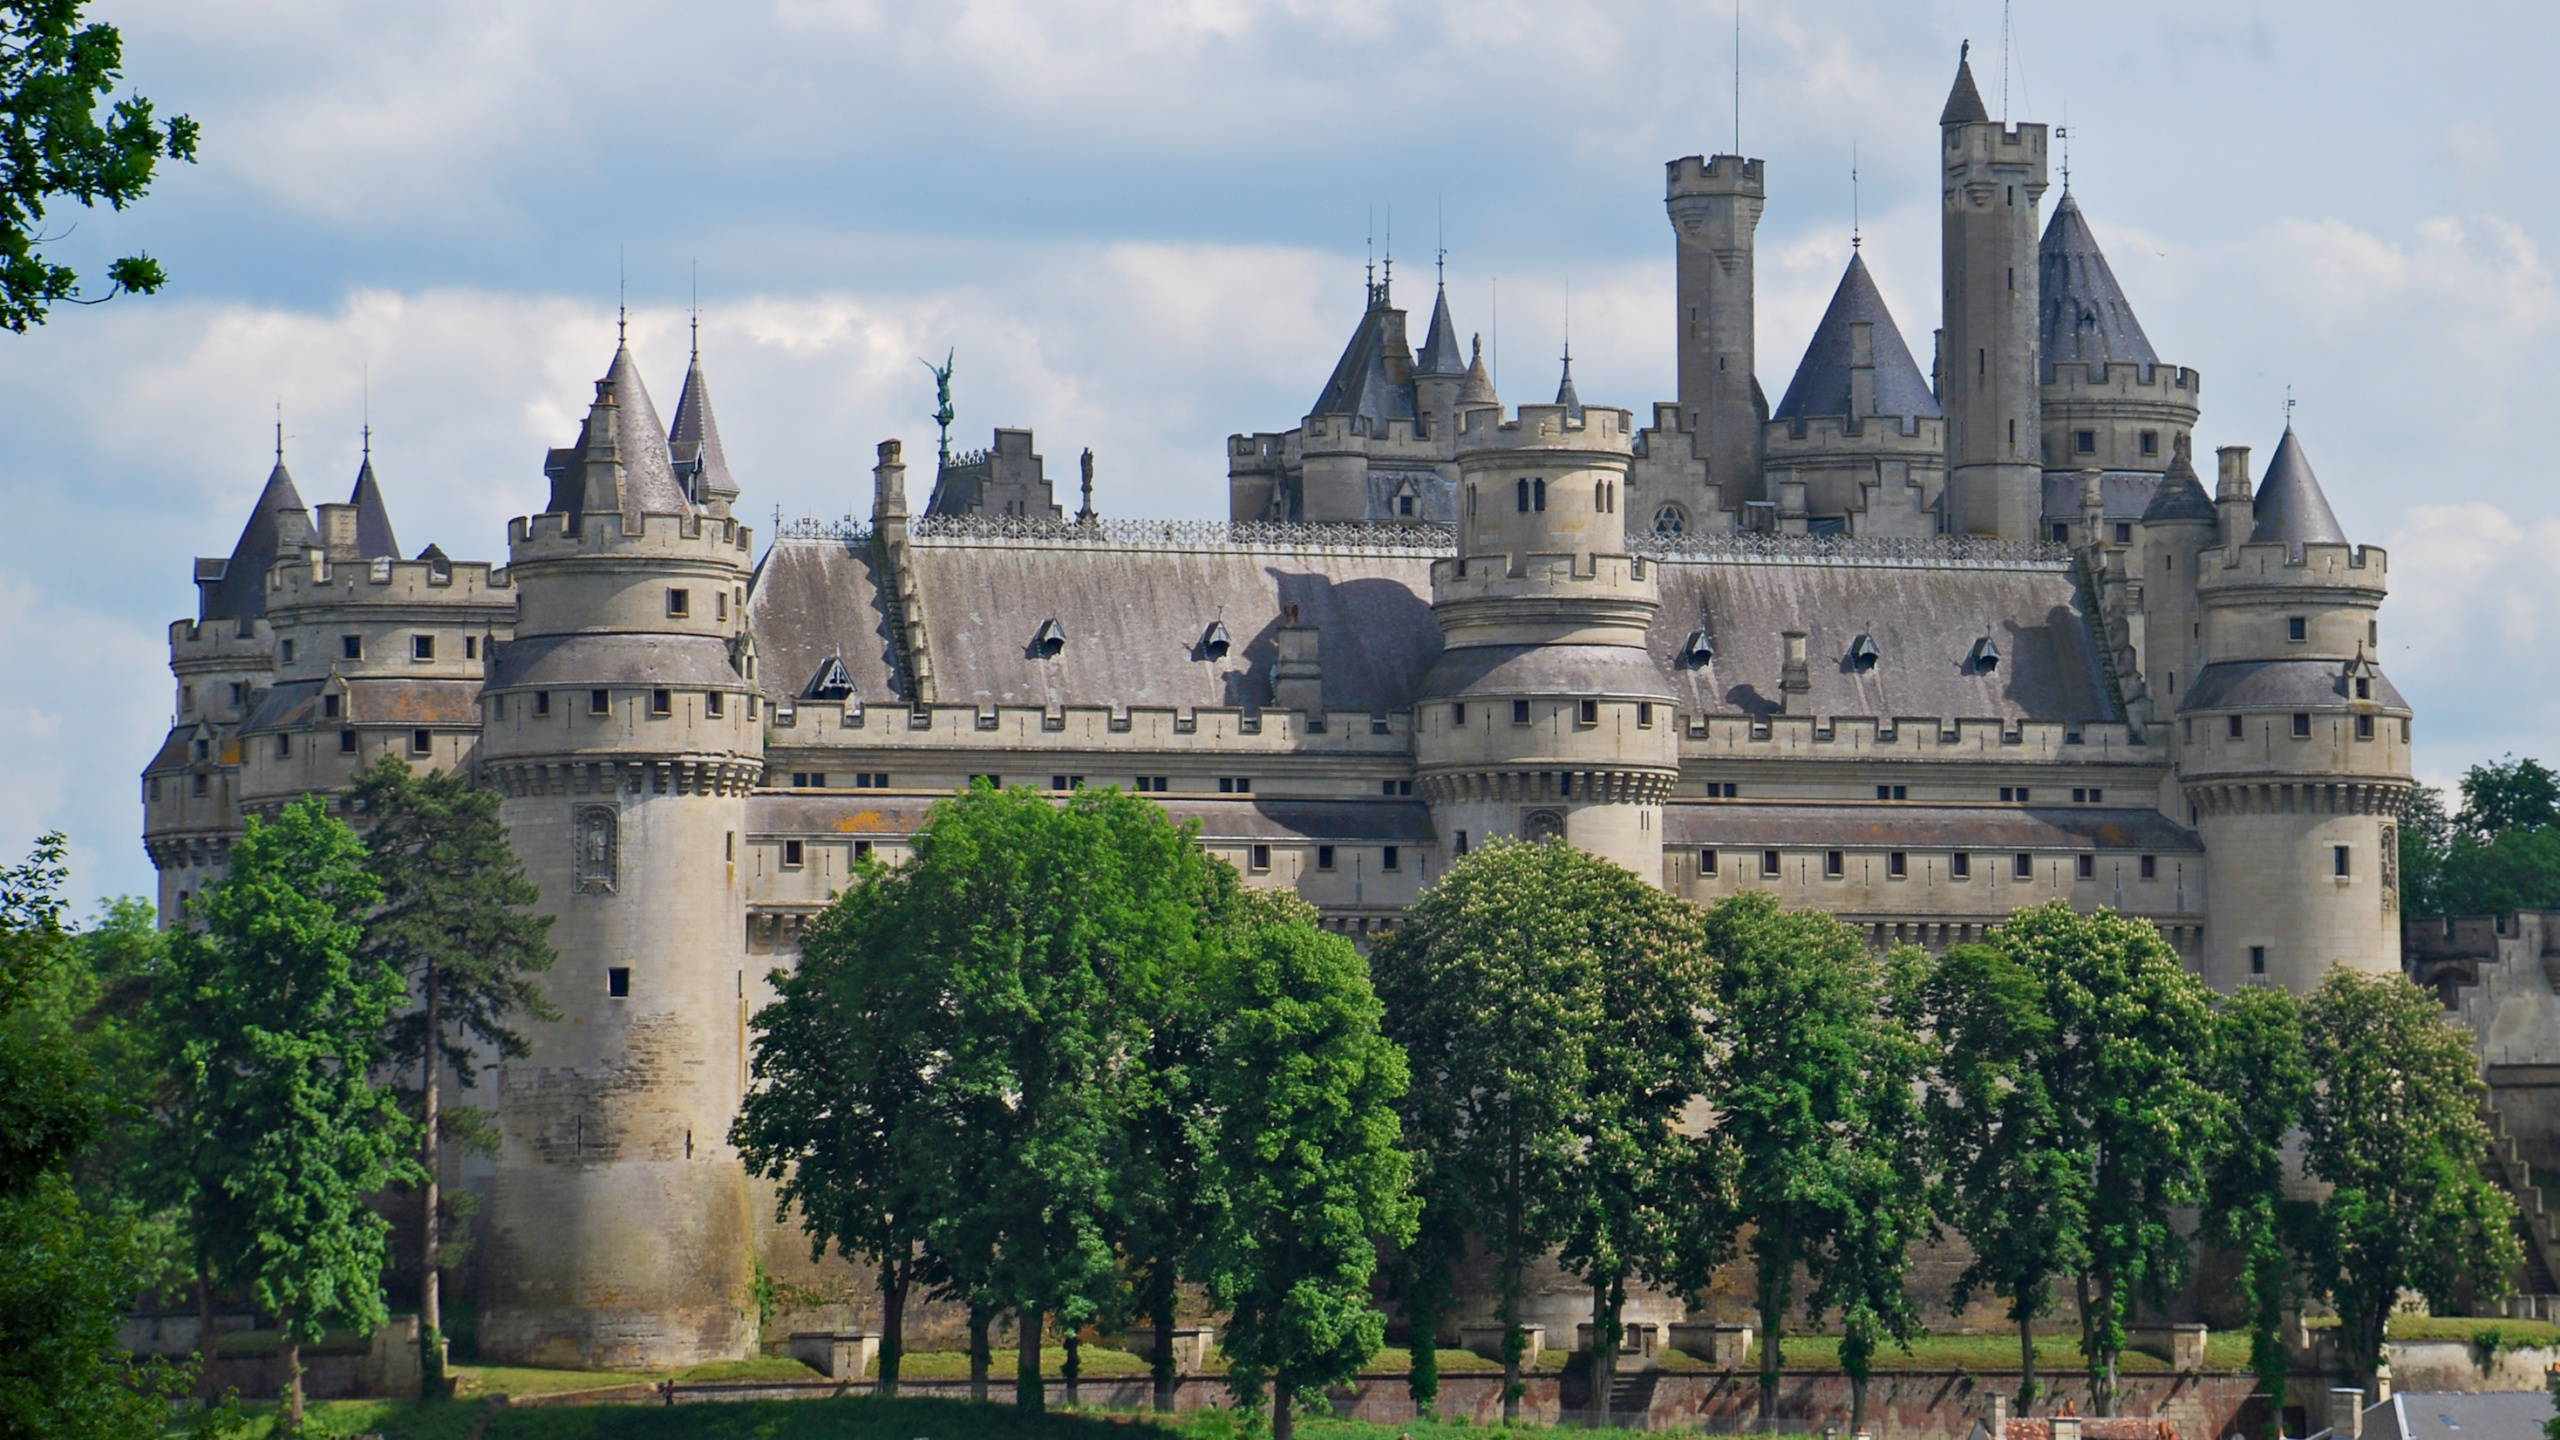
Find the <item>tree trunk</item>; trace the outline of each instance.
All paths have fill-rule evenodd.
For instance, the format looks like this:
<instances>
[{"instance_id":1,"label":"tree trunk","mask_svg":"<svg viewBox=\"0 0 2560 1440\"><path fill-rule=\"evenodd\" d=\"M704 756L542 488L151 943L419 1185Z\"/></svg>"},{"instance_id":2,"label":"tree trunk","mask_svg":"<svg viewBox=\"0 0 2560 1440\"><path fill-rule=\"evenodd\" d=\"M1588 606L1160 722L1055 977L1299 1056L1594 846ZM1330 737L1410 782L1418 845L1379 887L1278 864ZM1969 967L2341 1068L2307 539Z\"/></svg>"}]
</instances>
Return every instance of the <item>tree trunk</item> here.
<instances>
[{"instance_id":1,"label":"tree trunk","mask_svg":"<svg viewBox=\"0 0 2560 1440\"><path fill-rule=\"evenodd\" d=\"M1153 1307L1154 1348L1151 1363L1153 1382L1153 1408L1160 1413L1173 1413L1178 1392L1179 1372L1173 1350L1175 1306L1172 1285L1159 1285Z\"/></svg>"},{"instance_id":2,"label":"tree trunk","mask_svg":"<svg viewBox=\"0 0 2560 1440\"><path fill-rule=\"evenodd\" d=\"M1517 1425L1522 1394L1521 1361L1525 1346L1525 1333L1519 1323L1522 1259L1523 1200L1520 1191L1522 1165L1515 1123L1507 1164L1508 1175L1500 1320L1503 1324L1503 1417L1505 1425Z\"/></svg>"},{"instance_id":3,"label":"tree trunk","mask_svg":"<svg viewBox=\"0 0 2560 1440\"><path fill-rule=\"evenodd\" d=\"M1782 1326L1790 1300L1795 1248L1783 1231L1764 1252L1754 1257L1761 1324L1759 1417L1764 1421L1775 1420L1783 1367Z\"/></svg>"},{"instance_id":4,"label":"tree trunk","mask_svg":"<svg viewBox=\"0 0 2560 1440\"><path fill-rule=\"evenodd\" d=\"M422 1356L422 1386L426 1396L440 1395L444 1384L439 1271L440 1146L439 1123L440 973L432 958L425 967L423 985L425 1043L422 1064L422 1161L425 1172L421 1226L421 1273L420 1314Z\"/></svg>"},{"instance_id":5,"label":"tree trunk","mask_svg":"<svg viewBox=\"0 0 2560 1440\"><path fill-rule=\"evenodd\" d=\"M199 1323L198 1348L200 1370L196 1387L197 1397L210 1401L215 1394L213 1369L217 1350L209 1266L199 1247L196 1280L197 1311Z\"/></svg>"},{"instance_id":6,"label":"tree trunk","mask_svg":"<svg viewBox=\"0 0 2560 1440\"><path fill-rule=\"evenodd\" d=\"M911 1259L899 1264L884 1267L882 1275L882 1330L878 1359L878 1376L875 1393L886 1398L897 1395L903 1348L903 1325L904 1309L912 1279L913 1263Z\"/></svg>"},{"instance_id":7,"label":"tree trunk","mask_svg":"<svg viewBox=\"0 0 2560 1440\"><path fill-rule=\"evenodd\" d=\"M1065 1325L1062 1321L1062 1343L1064 1352L1062 1368L1063 1392L1063 1405L1073 1410L1080 1402L1080 1353L1081 1339L1080 1328Z\"/></svg>"},{"instance_id":8,"label":"tree trunk","mask_svg":"<svg viewBox=\"0 0 2560 1440\"><path fill-rule=\"evenodd\" d=\"M1418 1418L1428 1419L1435 1413L1438 1382L1436 1354L1437 1313L1421 1304L1409 1304L1410 1345L1409 1394Z\"/></svg>"},{"instance_id":9,"label":"tree trunk","mask_svg":"<svg viewBox=\"0 0 2560 1440\"><path fill-rule=\"evenodd\" d=\"M988 1402L991 1365L990 1329L992 1316L984 1305L974 1302L969 1307L969 1344L970 1398L973 1402L984 1403Z\"/></svg>"},{"instance_id":10,"label":"tree trunk","mask_svg":"<svg viewBox=\"0 0 2560 1440\"><path fill-rule=\"evenodd\" d=\"M1018 1311L1017 1407L1022 1412L1037 1415L1045 1411L1045 1385L1041 1368L1041 1345L1044 1315L1038 1308Z\"/></svg>"},{"instance_id":11,"label":"tree trunk","mask_svg":"<svg viewBox=\"0 0 2560 1440\"><path fill-rule=\"evenodd\" d=\"M2031 1317L2020 1315L2017 1320L2021 1347L2022 1384L2017 1399L2018 1412L2023 1418L2039 1397Z\"/></svg>"},{"instance_id":12,"label":"tree trunk","mask_svg":"<svg viewBox=\"0 0 2560 1440\"><path fill-rule=\"evenodd\" d=\"M282 1337L282 1353L287 1374L287 1390L284 1435L298 1438L302 1433L305 1414L305 1403L300 1341L291 1328L291 1319L287 1316L285 1332Z\"/></svg>"},{"instance_id":13,"label":"tree trunk","mask_svg":"<svg viewBox=\"0 0 2560 1440\"><path fill-rule=\"evenodd\" d=\"M1853 1437L1865 1431L1866 1425L1868 1382L1866 1376L1852 1377L1852 1403L1851 1432Z\"/></svg>"},{"instance_id":14,"label":"tree trunk","mask_svg":"<svg viewBox=\"0 0 2560 1440\"><path fill-rule=\"evenodd\" d=\"M2117 1347L2112 1338L2117 1329L2117 1295L2111 1280L2102 1279L2097 1287L2097 1308L2092 1312L2084 1303L2084 1331L2090 1337L2084 1347L2091 1371L2093 1394L2092 1413L2098 1417L2114 1417L2117 1364Z\"/></svg>"},{"instance_id":15,"label":"tree trunk","mask_svg":"<svg viewBox=\"0 0 2560 1440\"><path fill-rule=\"evenodd\" d=\"M1594 1404L1601 1426L1611 1423L1616 1365L1617 1311L1611 1302L1615 1287L1607 1279L1595 1279L1593 1307L1594 1344L1590 1358L1590 1372Z\"/></svg>"},{"instance_id":16,"label":"tree trunk","mask_svg":"<svg viewBox=\"0 0 2560 1440\"><path fill-rule=\"evenodd\" d=\"M1294 1418L1291 1395L1287 1386L1275 1383L1273 1390L1273 1440L1293 1440L1294 1430Z\"/></svg>"}]
</instances>

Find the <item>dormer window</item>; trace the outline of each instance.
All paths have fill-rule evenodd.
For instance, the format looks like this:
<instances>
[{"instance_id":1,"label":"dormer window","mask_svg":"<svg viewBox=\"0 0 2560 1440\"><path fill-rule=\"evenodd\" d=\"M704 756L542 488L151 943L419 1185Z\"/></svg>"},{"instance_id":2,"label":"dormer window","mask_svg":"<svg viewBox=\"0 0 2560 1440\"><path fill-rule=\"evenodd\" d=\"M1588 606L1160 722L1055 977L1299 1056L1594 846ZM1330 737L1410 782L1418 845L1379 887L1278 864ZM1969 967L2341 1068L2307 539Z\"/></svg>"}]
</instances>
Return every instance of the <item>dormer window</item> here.
<instances>
[{"instance_id":1,"label":"dormer window","mask_svg":"<svg viewBox=\"0 0 2560 1440\"><path fill-rule=\"evenodd\" d=\"M322 697L322 714L324 718L338 718L341 713L341 696L334 694L329 694Z\"/></svg>"},{"instance_id":2,"label":"dormer window","mask_svg":"<svg viewBox=\"0 0 2560 1440\"><path fill-rule=\"evenodd\" d=\"M1711 637L1703 628L1692 631L1683 648L1683 656L1692 667L1704 667L1712 661L1715 652Z\"/></svg>"},{"instance_id":3,"label":"dormer window","mask_svg":"<svg viewBox=\"0 0 2560 1440\"><path fill-rule=\"evenodd\" d=\"M1232 647L1232 637L1222 621L1213 621L1201 637L1199 648L1204 658L1213 661L1225 659Z\"/></svg>"},{"instance_id":4,"label":"dormer window","mask_svg":"<svg viewBox=\"0 0 2560 1440\"><path fill-rule=\"evenodd\" d=\"M1411 518L1415 513L1414 497L1410 493L1397 496L1397 512L1400 518Z\"/></svg>"},{"instance_id":5,"label":"dormer window","mask_svg":"<svg viewBox=\"0 0 2560 1440\"><path fill-rule=\"evenodd\" d=\"M2359 700L2371 700L2371 680L2366 677L2357 677L2354 681L2354 697Z\"/></svg>"},{"instance_id":6,"label":"dormer window","mask_svg":"<svg viewBox=\"0 0 2560 1440\"><path fill-rule=\"evenodd\" d=\"M1848 658L1853 669L1860 673L1867 673L1875 669L1880 657L1877 646L1869 635L1862 633L1852 643L1849 649Z\"/></svg>"},{"instance_id":7,"label":"dormer window","mask_svg":"<svg viewBox=\"0 0 2560 1440\"><path fill-rule=\"evenodd\" d=\"M1032 643L1033 649L1042 658L1056 658L1066 646L1066 638L1058 620L1053 617L1043 621L1035 633Z\"/></svg>"},{"instance_id":8,"label":"dormer window","mask_svg":"<svg viewBox=\"0 0 2560 1440\"><path fill-rule=\"evenodd\" d=\"M2001 661L2000 651L1991 637L1983 636L1975 641L1967 657L1969 668L1978 673L1991 673L1997 670Z\"/></svg>"}]
</instances>

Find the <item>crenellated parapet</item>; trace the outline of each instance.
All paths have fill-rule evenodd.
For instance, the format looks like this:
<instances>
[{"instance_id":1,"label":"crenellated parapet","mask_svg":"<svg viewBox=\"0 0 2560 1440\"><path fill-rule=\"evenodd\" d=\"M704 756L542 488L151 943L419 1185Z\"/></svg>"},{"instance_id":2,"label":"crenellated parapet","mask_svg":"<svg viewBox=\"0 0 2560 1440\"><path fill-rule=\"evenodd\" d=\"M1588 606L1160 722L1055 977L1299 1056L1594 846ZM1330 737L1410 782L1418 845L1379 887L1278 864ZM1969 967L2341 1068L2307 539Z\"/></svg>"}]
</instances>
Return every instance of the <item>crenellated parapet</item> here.
<instances>
[{"instance_id":1,"label":"crenellated parapet","mask_svg":"<svg viewBox=\"0 0 2560 1440\"><path fill-rule=\"evenodd\" d=\"M490 762L479 768L483 778L508 798L639 795L741 797L757 789L764 773L764 763L731 755L572 759L511 759Z\"/></svg>"}]
</instances>

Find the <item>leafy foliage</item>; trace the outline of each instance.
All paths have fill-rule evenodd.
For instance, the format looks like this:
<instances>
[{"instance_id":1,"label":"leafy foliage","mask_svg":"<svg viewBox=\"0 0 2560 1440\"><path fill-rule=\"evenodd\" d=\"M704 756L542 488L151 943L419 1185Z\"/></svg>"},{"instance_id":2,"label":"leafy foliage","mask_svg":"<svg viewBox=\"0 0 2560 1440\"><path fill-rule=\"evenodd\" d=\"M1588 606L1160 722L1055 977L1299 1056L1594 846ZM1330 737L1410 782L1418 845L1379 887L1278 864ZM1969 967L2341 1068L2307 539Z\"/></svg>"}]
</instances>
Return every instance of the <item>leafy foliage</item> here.
<instances>
[{"instance_id":1,"label":"leafy foliage","mask_svg":"<svg viewBox=\"0 0 2560 1440\"><path fill-rule=\"evenodd\" d=\"M2459 783L2461 812L2447 818L2441 793L2423 785L2414 789L2402 817L2399 843L2404 913L2415 916L2502 914L2518 910L2560 907L2560 776L2530 757L2472 766Z\"/></svg>"},{"instance_id":2,"label":"leafy foliage","mask_svg":"<svg viewBox=\"0 0 2560 1440\"><path fill-rule=\"evenodd\" d=\"M2304 1123L2306 1169L2331 1188L2306 1227L2311 1289L2338 1310L2342 1354L2360 1379L2369 1378L2380 1357L2389 1315L2402 1289L2418 1290L2442 1314L2500 1297L2519 1258L2511 1201L2488 1177L2489 1135L2478 1111L2478 1072L2468 1033L2447 1024L2433 998L2401 976L2362 976L2339 968L2308 998L2303 1013L2306 1046L2314 1075Z\"/></svg>"},{"instance_id":3,"label":"leafy foliage","mask_svg":"<svg viewBox=\"0 0 2560 1440\"><path fill-rule=\"evenodd\" d=\"M1394 1105L1407 1086L1403 1056L1379 1031L1380 1010L1360 958L1347 941L1294 920L1250 926L1225 949L1206 991L1218 1020L1204 1079L1213 1137L1203 1158L1203 1186L1213 1218L1202 1268L1213 1302L1230 1311L1223 1346L1240 1399L1271 1385L1276 1440L1289 1440L1295 1406L1320 1401L1324 1386L1349 1380L1383 1343L1383 1320L1368 1296L1379 1241L1410 1241L1417 1213Z\"/></svg>"},{"instance_id":4,"label":"leafy foliage","mask_svg":"<svg viewBox=\"0 0 2560 1440\"><path fill-rule=\"evenodd\" d=\"M252 817L231 852L228 875L198 898L193 917L201 927L180 932L172 948L169 982L153 1000L159 1023L172 1042L200 1229L218 1272L249 1289L262 1309L277 1316L290 1345L315 1340L333 1326L369 1332L386 1318L381 1289L388 1224L366 1201L385 1185L418 1180L417 1130L390 1089L373 1083L389 1019L406 998L402 975L360 953L361 921L381 895L358 838L315 797L305 797L270 823ZM299 1419L299 1366L293 1375L289 1412Z\"/></svg>"},{"instance_id":5,"label":"leafy foliage","mask_svg":"<svg viewBox=\"0 0 2560 1440\"><path fill-rule=\"evenodd\" d=\"M70 267L48 260L41 247L55 236L40 235L50 202L63 199L120 210L146 193L160 158L193 162L199 126L185 115L155 121L153 102L138 96L116 101L101 124L97 101L113 90L123 67L122 38L112 25L82 22L83 0L0 0L0 326L18 332L43 322L53 302L79 301L80 278ZM160 264L142 253L112 261L106 271L115 291L155 292L166 282Z\"/></svg>"},{"instance_id":6,"label":"leafy foliage","mask_svg":"<svg viewBox=\"0 0 2560 1440\"><path fill-rule=\"evenodd\" d=\"M2269 1440L2277 1434L2291 1359L2281 1341L2282 1316L2300 1300L2301 1241L2310 1206L2285 1195L2287 1140L2301 1123L2314 1081L2302 1031L2300 1005L2289 992L2269 987L2247 987L2225 998L2216 1016L2205 1071L2206 1084L2222 1101L2221 1123L2207 1159L2200 1236L2229 1253L2234 1263L2231 1281L2237 1306L2247 1317L2251 1367L2271 1402L2266 1408Z\"/></svg>"}]
</instances>

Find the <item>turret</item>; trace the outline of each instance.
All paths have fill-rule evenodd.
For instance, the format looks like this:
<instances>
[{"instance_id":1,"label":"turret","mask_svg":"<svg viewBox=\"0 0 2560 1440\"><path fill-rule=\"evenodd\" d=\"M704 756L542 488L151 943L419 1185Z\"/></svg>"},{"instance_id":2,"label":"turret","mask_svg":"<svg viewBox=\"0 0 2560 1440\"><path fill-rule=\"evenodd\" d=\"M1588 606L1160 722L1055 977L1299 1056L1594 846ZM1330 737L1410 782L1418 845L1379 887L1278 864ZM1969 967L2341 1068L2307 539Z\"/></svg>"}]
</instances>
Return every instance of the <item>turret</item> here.
<instances>
[{"instance_id":1,"label":"turret","mask_svg":"<svg viewBox=\"0 0 2560 1440\"><path fill-rule=\"evenodd\" d=\"M1736 155L1685 156L1667 163L1666 204L1676 241L1678 403L1681 422L1690 433L1694 454L1707 462L1706 483L1719 488L1725 504L1768 498L1761 490L1761 428L1769 411L1756 379L1754 239L1766 198L1765 163Z\"/></svg>"},{"instance_id":2,"label":"turret","mask_svg":"<svg viewBox=\"0 0 2560 1440\"><path fill-rule=\"evenodd\" d=\"M2399 970L2397 818L2409 791L2409 707L2376 665L2379 608L2387 591L2387 561L2380 549L2349 545L2289 427L2255 498L2253 527L2235 536L2226 517L2222 548L2202 552L2197 587L2202 667L2178 699L2179 787L2206 848L2211 915L2202 963L2205 980L2222 989L2258 982L2307 991L2335 964L2372 974ZM2225 464L2245 466L2245 452L2225 451Z\"/></svg>"},{"instance_id":3,"label":"turret","mask_svg":"<svg viewBox=\"0 0 2560 1440\"><path fill-rule=\"evenodd\" d=\"M1295 518L1310 521L1359 521L1373 518L1368 480L1372 442L1415 439L1420 423L1405 312L1392 306L1390 282L1374 281L1367 286L1368 303L1361 320L1303 426L1303 462Z\"/></svg>"},{"instance_id":4,"label":"turret","mask_svg":"<svg viewBox=\"0 0 2560 1440\"><path fill-rule=\"evenodd\" d=\"M1661 807L1677 774L1677 736L1669 685L1646 646L1646 630L1659 606L1656 582L1645 560L1627 553L1624 502L1632 433L1628 411L1589 405L1578 422L1560 405L1526 405L1508 422L1497 408L1469 409L1461 414L1459 555L1433 565L1433 602L1446 647L1423 687L1414 713L1420 790L1430 800L1441 841L1452 857L1493 837L1561 838L1660 884L1662 876Z\"/></svg>"},{"instance_id":5,"label":"turret","mask_svg":"<svg viewBox=\"0 0 2560 1440\"><path fill-rule=\"evenodd\" d=\"M543 986L562 1018L523 1026L530 1053L503 1061L498 1089L504 1142L493 1176L486 1234L491 1270L510 1281L481 1297L480 1348L493 1359L611 1369L666 1368L748 1355L754 1339L751 1188L726 1133L746 1084L744 902L739 871L747 796L762 776L762 725L743 606L753 557L748 528L691 503L677 483L666 438L626 349L599 386L578 443L552 453L553 509L510 523L510 570L520 601L516 636L488 660L480 772L502 792L502 815L551 915L558 961Z\"/></svg>"},{"instance_id":6,"label":"turret","mask_svg":"<svg viewBox=\"0 0 2560 1440\"><path fill-rule=\"evenodd\" d=\"M2162 364L2114 276L2079 205L2066 188L2039 245L2041 459L2048 481L2094 467L2113 477L2106 493L2116 505L2092 523L2111 527L2137 518L2148 499L2142 477L2167 474L2173 460L2190 449L2200 401L2201 377L2190 368ZM2045 518L2059 543L2102 543L2108 532L2091 533L2058 504L2068 486L2049 482Z\"/></svg>"},{"instance_id":7,"label":"turret","mask_svg":"<svg viewBox=\"0 0 2560 1440\"><path fill-rule=\"evenodd\" d=\"M1933 512L1944 483L1944 424L1937 399L1922 376L1861 255L1854 253L1784 397L1764 429L1764 464L1772 493L1801 483L1808 522L1858 536L1918 538L1936 530Z\"/></svg>"},{"instance_id":8,"label":"turret","mask_svg":"<svg viewBox=\"0 0 2560 1440\"><path fill-rule=\"evenodd\" d=\"M2038 393L2038 204L2046 186L2046 126L1993 121L1984 109L1967 60L1960 60L1959 73L1941 119L1943 316L1939 360L1940 399L1947 423L1946 530L2023 542L2036 539L2042 511L2041 418Z\"/></svg>"},{"instance_id":9,"label":"turret","mask_svg":"<svg viewBox=\"0 0 2560 1440\"><path fill-rule=\"evenodd\" d=\"M1423 347L1415 359L1412 372L1417 406L1425 431L1436 438L1454 433L1456 416L1469 375L1469 357L1458 341L1444 282L1438 288Z\"/></svg>"}]
</instances>

